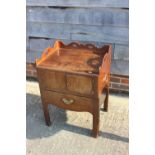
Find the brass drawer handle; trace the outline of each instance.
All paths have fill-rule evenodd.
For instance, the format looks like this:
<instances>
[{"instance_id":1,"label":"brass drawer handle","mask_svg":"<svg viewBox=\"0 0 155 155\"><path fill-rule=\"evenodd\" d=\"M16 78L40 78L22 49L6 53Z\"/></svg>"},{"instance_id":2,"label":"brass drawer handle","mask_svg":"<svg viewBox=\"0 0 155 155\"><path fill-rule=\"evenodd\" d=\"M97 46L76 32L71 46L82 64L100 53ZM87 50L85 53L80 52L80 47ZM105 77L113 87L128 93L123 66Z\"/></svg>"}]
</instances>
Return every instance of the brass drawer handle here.
<instances>
[{"instance_id":1,"label":"brass drawer handle","mask_svg":"<svg viewBox=\"0 0 155 155\"><path fill-rule=\"evenodd\" d=\"M74 101L75 100L71 99L62 98L62 101L66 104L68 105L73 103Z\"/></svg>"}]
</instances>

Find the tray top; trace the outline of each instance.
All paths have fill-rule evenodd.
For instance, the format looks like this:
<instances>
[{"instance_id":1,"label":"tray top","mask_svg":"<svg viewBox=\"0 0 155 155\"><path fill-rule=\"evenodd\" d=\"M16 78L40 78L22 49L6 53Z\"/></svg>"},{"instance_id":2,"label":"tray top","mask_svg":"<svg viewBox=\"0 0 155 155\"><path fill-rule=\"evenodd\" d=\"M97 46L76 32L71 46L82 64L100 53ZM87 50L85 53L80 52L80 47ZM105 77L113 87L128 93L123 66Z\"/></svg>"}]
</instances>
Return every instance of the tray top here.
<instances>
[{"instance_id":1,"label":"tray top","mask_svg":"<svg viewBox=\"0 0 155 155\"><path fill-rule=\"evenodd\" d=\"M44 58L44 59L37 64L38 67L51 69L63 71L72 72L80 72L98 74L99 72L99 68L102 64L103 58L106 52L106 50L99 50L83 48L65 48L61 47L57 48L55 46L54 50L53 48L49 48L47 49L49 50L45 51L47 55L45 58L45 54L41 56ZM68 47L70 47L69 45ZM53 51L50 51L51 50Z\"/></svg>"}]
</instances>

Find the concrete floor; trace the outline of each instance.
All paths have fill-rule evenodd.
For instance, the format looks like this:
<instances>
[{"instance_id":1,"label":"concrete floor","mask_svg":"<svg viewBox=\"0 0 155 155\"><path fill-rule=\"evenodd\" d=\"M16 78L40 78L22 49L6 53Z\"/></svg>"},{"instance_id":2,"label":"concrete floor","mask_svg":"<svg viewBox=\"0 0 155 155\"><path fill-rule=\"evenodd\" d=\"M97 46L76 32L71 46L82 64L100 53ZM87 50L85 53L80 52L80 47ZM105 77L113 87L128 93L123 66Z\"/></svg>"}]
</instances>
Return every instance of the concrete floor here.
<instances>
[{"instance_id":1,"label":"concrete floor","mask_svg":"<svg viewBox=\"0 0 155 155\"><path fill-rule=\"evenodd\" d=\"M50 113L51 121L53 121L52 125L49 127L46 126L44 120L41 102L38 84L37 82L28 81L26 82L27 86L26 94L27 99L26 108L27 116L26 121L27 129L27 143L26 141L27 149L27 155L128 155L129 144L128 131L128 96L124 95L119 95L111 94L109 100L109 111L105 112L101 111L100 114L101 118L100 123L100 136L96 139L91 137L92 121L92 114L85 112L80 112L66 111L55 107L51 105L49 108Z\"/></svg>"}]
</instances>

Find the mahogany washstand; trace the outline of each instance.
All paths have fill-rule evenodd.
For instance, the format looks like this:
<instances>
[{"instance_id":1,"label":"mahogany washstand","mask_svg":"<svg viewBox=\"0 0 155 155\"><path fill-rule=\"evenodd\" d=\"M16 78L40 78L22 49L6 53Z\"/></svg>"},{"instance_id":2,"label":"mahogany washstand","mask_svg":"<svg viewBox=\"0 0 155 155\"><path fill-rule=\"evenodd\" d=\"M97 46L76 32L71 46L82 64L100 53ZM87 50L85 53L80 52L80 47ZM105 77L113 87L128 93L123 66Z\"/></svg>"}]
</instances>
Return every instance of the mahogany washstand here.
<instances>
[{"instance_id":1,"label":"mahogany washstand","mask_svg":"<svg viewBox=\"0 0 155 155\"><path fill-rule=\"evenodd\" d=\"M112 49L111 45L105 45L100 48L98 48L91 44L86 44L86 45L78 43L73 42L67 45L60 41L56 41L53 48L49 47L44 51L40 59L36 59L36 65L37 73L40 89L42 102L44 113L45 121L48 126L51 124L49 114L48 108L48 104L54 105L60 108L76 111L81 111L90 112L93 117L93 136L97 138L99 131L100 109L101 105L103 105L106 112L108 109L109 83L110 79L110 73L111 55ZM104 90L106 92L106 96L104 102L102 103L99 102L99 97Z\"/></svg>"}]
</instances>

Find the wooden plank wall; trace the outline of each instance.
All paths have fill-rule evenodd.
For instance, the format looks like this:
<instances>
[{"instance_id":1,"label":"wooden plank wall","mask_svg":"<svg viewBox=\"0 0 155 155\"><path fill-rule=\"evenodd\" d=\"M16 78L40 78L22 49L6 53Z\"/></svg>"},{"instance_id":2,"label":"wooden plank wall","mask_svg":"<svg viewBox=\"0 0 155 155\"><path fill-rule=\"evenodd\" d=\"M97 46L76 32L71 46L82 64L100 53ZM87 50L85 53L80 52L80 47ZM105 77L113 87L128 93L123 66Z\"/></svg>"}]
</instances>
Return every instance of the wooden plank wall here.
<instances>
[{"instance_id":1,"label":"wooden plank wall","mask_svg":"<svg viewBox=\"0 0 155 155\"><path fill-rule=\"evenodd\" d=\"M71 0L27 0L27 16L26 14L27 22L27 39L26 37L27 45L27 62L34 62L36 57L40 57L42 50L48 46L53 45L54 41L58 39L62 40L66 43L73 41L79 41L85 43L92 43L97 45L95 46L101 46L109 43L113 45L112 70L112 74L129 75L128 70L129 46L129 13L128 0L79 0L75 1Z\"/></svg>"}]
</instances>

